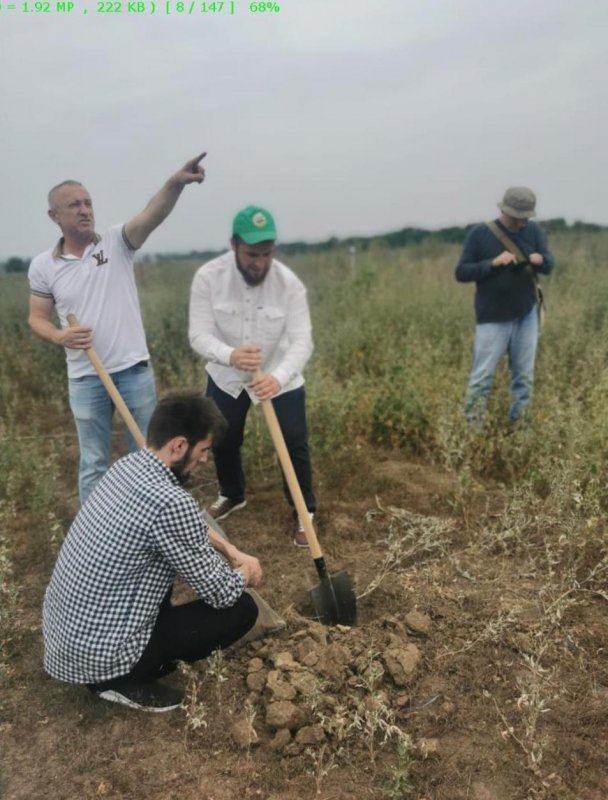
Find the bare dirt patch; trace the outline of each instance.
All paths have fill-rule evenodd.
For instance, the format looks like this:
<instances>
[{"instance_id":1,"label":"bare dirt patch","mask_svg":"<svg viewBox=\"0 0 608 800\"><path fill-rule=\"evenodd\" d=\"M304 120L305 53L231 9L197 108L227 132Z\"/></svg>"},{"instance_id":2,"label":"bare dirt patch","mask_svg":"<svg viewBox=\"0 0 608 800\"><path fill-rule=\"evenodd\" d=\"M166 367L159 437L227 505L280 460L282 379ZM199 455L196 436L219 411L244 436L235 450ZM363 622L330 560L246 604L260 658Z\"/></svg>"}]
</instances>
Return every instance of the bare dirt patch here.
<instances>
[{"instance_id":1,"label":"bare dirt patch","mask_svg":"<svg viewBox=\"0 0 608 800\"><path fill-rule=\"evenodd\" d=\"M603 800L608 794L605 764L608 732L607 600L600 592L576 593L560 598L546 593L546 576L531 569L525 554L487 545L475 504L503 508L500 486L480 487L464 513L455 478L430 466L370 453L339 493L326 490L336 478L321 475L320 537L331 570L347 569L354 578L359 599L359 622L355 628L325 628L314 621L307 591L318 580L307 553L292 546L288 535L290 518L276 475L253 483L247 507L226 520L225 530L239 547L259 555L267 575L262 594L288 621L284 631L217 656L172 679L189 691L185 710L163 715L140 714L99 702L82 688L66 686L43 675L39 608L56 552L45 531L22 530L17 517L10 532L16 576L20 590L18 622L2 676L0 727L3 744L2 796L7 800L104 798L138 800L232 800L237 797L282 800L309 797L343 800L386 797L437 800ZM214 488L207 480L196 493L211 501Z\"/></svg>"}]
</instances>

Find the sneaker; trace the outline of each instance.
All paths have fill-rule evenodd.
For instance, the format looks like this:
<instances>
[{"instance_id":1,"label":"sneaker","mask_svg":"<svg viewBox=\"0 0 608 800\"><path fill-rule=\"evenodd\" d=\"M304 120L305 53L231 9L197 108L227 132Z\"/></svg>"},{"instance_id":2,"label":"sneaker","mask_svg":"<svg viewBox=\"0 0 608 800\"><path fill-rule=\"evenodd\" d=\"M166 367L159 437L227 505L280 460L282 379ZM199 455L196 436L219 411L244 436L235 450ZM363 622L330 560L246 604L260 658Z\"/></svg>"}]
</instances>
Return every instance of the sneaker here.
<instances>
[{"instance_id":1,"label":"sneaker","mask_svg":"<svg viewBox=\"0 0 608 800\"><path fill-rule=\"evenodd\" d=\"M246 500L238 501L219 494L217 498L207 511L212 518L219 521L225 518L234 511L244 508L246 505Z\"/></svg>"},{"instance_id":2,"label":"sneaker","mask_svg":"<svg viewBox=\"0 0 608 800\"><path fill-rule=\"evenodd\" d=\"M124 705L130 708L157 713L165 712L176 709L182 704L184 697L182 692L155 681L139 684L123 684L112 688L93 690L94 694L104 700Z\"/></svg>"},{"instance_id":3,"label":"sneaker","mask_svg":"<svg viewBox=\"0 0 608 800\"><path fill-rule=\"evenodd\" d=\"M294 516L292 537L294 545L304 548L304 547L308 547L308 543L303 525L298 515ZM314 512L309 512L310 518L313 524L313 528L316 534L318 532L316 523L314 519Z\"/></svg>"}]
</instances>

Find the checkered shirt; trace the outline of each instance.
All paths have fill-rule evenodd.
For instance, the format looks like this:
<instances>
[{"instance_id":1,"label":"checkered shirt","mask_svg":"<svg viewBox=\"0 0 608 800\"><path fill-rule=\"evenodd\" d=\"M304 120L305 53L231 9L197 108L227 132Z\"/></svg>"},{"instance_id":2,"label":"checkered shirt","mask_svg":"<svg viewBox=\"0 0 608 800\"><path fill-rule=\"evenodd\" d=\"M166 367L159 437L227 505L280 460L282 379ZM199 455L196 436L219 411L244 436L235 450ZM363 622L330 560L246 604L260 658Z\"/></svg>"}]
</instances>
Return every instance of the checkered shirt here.
<instances>
[{"instance_id":1,"label":"checkered shirt","mask_svg":"<svg viewBox=\"0 0 608 800\"><path fill-rule=\"evenodd\" d=\"M141 656L150 638L163 600L176 576L180 577L206 602L216 608L231 607L245 588L242 574L231 569L216 552L209 541L207 526L195 501L181 486L169 468L148 450L143 449L117 461L101 480L75 519L62 546L45 596L43 612L44 668L53 677L72 683L92 683L104 681L129 672Z\"/></svg>"}]
</instances>

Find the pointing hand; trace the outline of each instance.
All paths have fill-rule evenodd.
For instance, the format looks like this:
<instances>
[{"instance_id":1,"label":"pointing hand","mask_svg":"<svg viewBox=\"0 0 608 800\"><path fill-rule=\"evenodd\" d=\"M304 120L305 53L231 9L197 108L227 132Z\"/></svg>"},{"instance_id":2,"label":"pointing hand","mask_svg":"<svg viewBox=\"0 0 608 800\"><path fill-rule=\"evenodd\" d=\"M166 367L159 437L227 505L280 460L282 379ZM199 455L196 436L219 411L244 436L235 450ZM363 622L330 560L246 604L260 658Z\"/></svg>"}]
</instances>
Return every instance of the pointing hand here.
<instances>
[{"instance_id":1,"label":"pointing hand","mask_svg":"<svg viewBox=\"0 0 608 800\"><path fill-rule=\"evenodd\" d=\"M186 185L194 182L201 183L205 180L205 169L199 164L206 155L205 151L202 154L188 161L174 176L175 181L182 185Z\"/></svg>"}]
</instances>

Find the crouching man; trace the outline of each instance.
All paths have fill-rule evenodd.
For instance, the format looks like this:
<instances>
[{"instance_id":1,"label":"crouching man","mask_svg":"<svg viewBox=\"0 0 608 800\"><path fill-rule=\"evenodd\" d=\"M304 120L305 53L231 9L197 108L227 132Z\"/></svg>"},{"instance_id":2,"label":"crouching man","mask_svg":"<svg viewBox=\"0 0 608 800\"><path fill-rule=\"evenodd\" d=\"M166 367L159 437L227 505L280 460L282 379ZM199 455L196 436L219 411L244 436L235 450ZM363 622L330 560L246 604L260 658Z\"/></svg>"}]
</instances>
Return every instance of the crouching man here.
<instances>
[{"instance_id":1,"label":"crouching man","mask_svg":"<svg viewBox=\"0 0 608 800\"><path fill-rule=\"evenodd\" d=\"M253 627L259 611L244 587L259 585L263 574L258 560L239 551L208 528L193 497L183 487L192 470L207 459L208 450L222 435L226 422L213 402L194 391L171 394L158 403L149 424L147 447L118 460L103 477L75 519L62 546L43 602L44 670L57 679L86 686L100 698L135 708L158 712L178 707L183 694L158 680L174 670L179 660L191 663L235 642ZM170 603L172 587L177 575L199 595L196 601L174 606Z\"/></svg>"}]
</instances>

